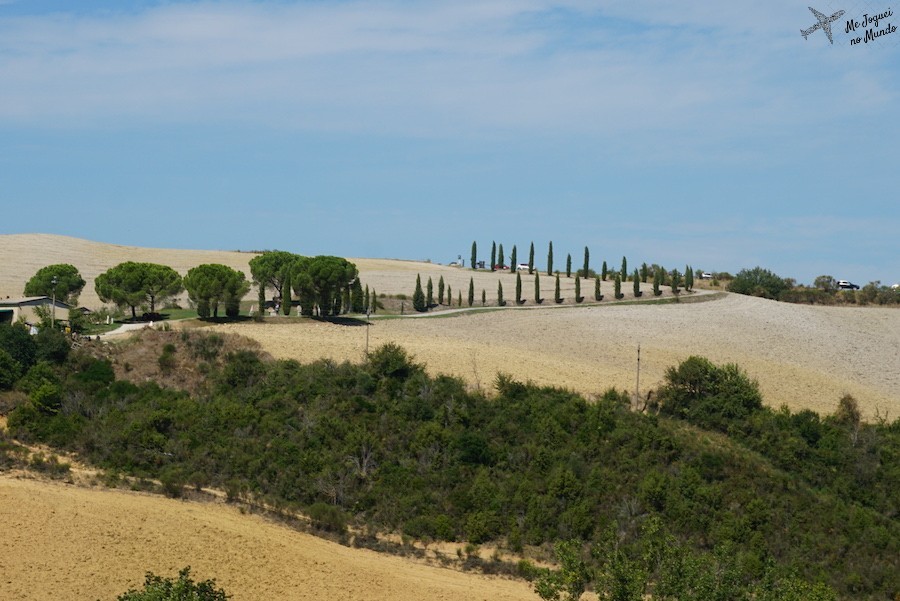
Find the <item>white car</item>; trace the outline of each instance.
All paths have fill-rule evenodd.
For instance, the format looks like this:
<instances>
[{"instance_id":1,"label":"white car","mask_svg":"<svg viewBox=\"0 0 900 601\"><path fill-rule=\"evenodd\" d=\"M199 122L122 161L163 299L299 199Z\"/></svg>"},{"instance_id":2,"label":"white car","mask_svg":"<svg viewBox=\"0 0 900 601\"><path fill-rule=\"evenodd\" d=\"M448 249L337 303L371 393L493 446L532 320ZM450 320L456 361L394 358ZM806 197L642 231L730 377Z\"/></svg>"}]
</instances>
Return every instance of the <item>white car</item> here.
<instances>
[{"instance_id":1,"label":"white car","mask_svg":"<svg viewBox=\"0 0 900 601\"><path fill-rule=\"evenodd\" d=\"M858 290L859 286L850 282L846 280L839 280L837 283L838 288L842 290Z\"/></svg>"},{"instance_id":2,"label":"white car","mask_svg":"<svg viewBox=\"0 0 900 601\"><path fill-rule=\"evenodd\" d=\"M518 271L528 271L529 267L529 263L519 263L516 267L517 272Z\"/></svg>"}]
</instances>

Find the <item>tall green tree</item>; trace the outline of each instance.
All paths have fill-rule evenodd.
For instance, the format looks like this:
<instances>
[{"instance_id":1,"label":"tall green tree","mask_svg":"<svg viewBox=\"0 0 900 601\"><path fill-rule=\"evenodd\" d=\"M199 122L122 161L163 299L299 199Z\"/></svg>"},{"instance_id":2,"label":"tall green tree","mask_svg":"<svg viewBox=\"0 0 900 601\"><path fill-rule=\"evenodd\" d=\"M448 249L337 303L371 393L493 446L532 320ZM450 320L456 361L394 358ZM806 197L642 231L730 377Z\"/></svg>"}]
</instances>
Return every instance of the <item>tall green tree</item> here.
<instances>
[{"instance_id":1,"label":"tall green tree","mask_svg":"<svg viewBox=\"0 0 900 601\"><path fill-rule=\"evenodd\" d=\"M444 280L442 274L439 278L438 287L438 304L443 306L444 301L445 285Z\"/></svg>"},{"instance_id":2,"label":"tall green tree","mask_svg":"<svg viewBox=\"0 0 900 601\"><path fill-rule=\"evenodd\" d=\"M547 275L553 275L553 245L551 240L549 243L547 263Z\"/></svg>"},{"instance_id":3,"label":"tall green tree","mask_svg":"<svg viewBox=\"0 0 900 601\"><path fill-rule=\"evenodd\" d=\"M502 307L506 305L506 303L503 297L503 292L502 281L498 279L498 301L497 299L498 306Z\"/></svg>"},{"instance_id":4,"label":"tall green tree","mask_svg":"<svg viewBox=\"0 0 900 601\"><path fill-rule=\"evenodd\" d=\"M538 271L535 271L534 276L534 300L536 304L540 304L544 301L541 297L540 282L540 276Z\"/></svg>"},{"instance_id":5,"label":"tall green tree","mask_svg":"<svg viewBox=\"0 0 900 601\"><path fill-rule=\"evenodd\" d=\"M470 281L468 290L468 294L467 298L469 307L473 306L474 302L474 280L470 276Z\"/></svg>"},{"instance_id":6,"label":"tall green tree","mask_svg":"<svg viewBox=\"0 0 900 601\"><path fill-rule=\"evenodd\" d=\"M654 269L653 286L653 295L659 297L662 293L660 287L662 283L662 269Z\"/></svg>"},{"instance_id":7,"label":"tall green tree","mask_svg":"<svg viewBox=\"0 0 900 601\"><path fill-rule=\"evenodd\" d=\"M447 288L447 303L448 307L452 307L453 298L452 297L452 288L448 283Z\"/></svg>"},{"instance_id":8,"label":"tall green tree","mask_svg":"<svg viewBox=\"0 0 900 601\"><path fill-rule=\"evenodd\" d=\"M85 281L75 267L69 264L56 264L43 267L36 272L25 285L24 296L44 296L56 299L71 305L75 305L79 296L85 285Z\"/></svg>"},{"instance_id":9,"label":"tall green tree","mask_svg":"<svg viewBox=\"0 0 900 601\"><path fill-rule=\"evenodd\" d=\"M589 277L589 263L590 257L589 248L585 245L584 254L584 258L582 272L582 277L585 278Z\"/></svg>"},{"instance_id":10,"label":"tall green tree","mask_svg":"<svg viewBox=\"0 0 900 601\"><path fill-rule=\"evenodd\" d=\"M255 321L263 321L265 314L265 288L262 284L258 284L257 289L258 296L257 297L257 311L254 316Z\"/></svg>"},{"instance_id":11,"label":"tall green tree","mask_svg":"<svg viewBox=\"0 0 900 601\"><path fill-rule=\"evenodd\" d=\"M643 283L647 283L649 275L649 268L646 262L643 262L641 268L641 282Z\"/></svg>"},{"instance_id":12,"label":"tall green tree","mask_svg":"<svg viewBox=\"0 0 900 601\"><path fill-rule=\"evenodd\" d=\"M627 261L625 256L623 256L622 261L622 263L620 273L620 277L622 282L626 281L628 272L627 269Z\"/></svg>"},{"instance_id":13,"label":"tall green tree","mask_svg":"<svg viewBox=\"0 0 900 601\"><path fill-rule=\"evenodd\" d=\"M462 297L461 292L462 291L458 292L457 305L458 307L462 307Z\"/></svg>"},{"instance_id":14,"label":"tall green tree","mask_svg":"<svg viewBox=\"0 0 900 601\"><path fill-rule=\"evenodd\" d=\"M429 309L434 305L433 286L432 278L429 276L426 287L427 292L426 293L426 304Z\"/></svg>"},{"instance_id":15,"label":"tall green tree","mask_svg":"<svg viewBox=\"0 0 900 601\"><path fill-rule=\"evenodd\" d=\"M371 305L370 298L370 292L368 284L365 286L364 297L364 306L366 310L370 310Z\"/></svg>"},{"instance_id":16,"label":"tall green tree","mask_svg":"<svg viewBox=\"0 0 900 601\"><path fill-rule=\"evenodd\" d=\"M377 304L378 306L376 290L372 288L369 307L372 314L375 314L377 310Z\"/></svg>"},{"instance_id":17,"label":"tall green tree","mask_svg":"<svg viewBox=\"0 0 900 601\"><path fill-rule=\"evenodd\" d=\"M243 273L221 264L203 264L189 270L183 279L183 284L190 299L196 306L200 317L218 317L219 303L224 304L228 317L236 317L239 312L239 302L249 290L250 286Z\"/></svg>"},{"instance_id":18,"label":"tall green tree","mask_svg":"<svg viewBox=\"0 0 900 601\"><path fill-rule=\"evenodd\" d=\"M580 303L585 299L581 295L581 286L580 275L576 272L575 281L575 299L576 303Z\"/></svg>"},{"instance_id":19,"label":"tall green tree","mask_svg":"<svg viewBox=\"0 0 900 601\"><path fill-rule=\"evenodd\" d=\"M570 279L572 272L572 262L571 253L567 254L566 267L566 277Z\"/></svg>"},{"instance_id":20,"label":"tall green tree","mask_svg":"<svg viewBox=\"0 0 900 601\"><path fill-rule=\"evenodd\" d=\"M496 263L497 246L495 241L492 241L491 259L491 263L490 267L491 271L494 271Z\"/></svg>"},{"instance_id":21,"label":"tall green tree","mask_svg":"<svg viewBox=\"0 0 900 601\"><path fill-rule=\"evenodd\" d=\"M292 308L293 302L291 287L292 286L291 279L291 272L289 271L283 276L283 284L281 302L281 308L282 312L285 316L289 316Z\"/></svg>"},{"instance_id":22,"label":"tall green tree","mask_svg":"<svg viewBox=\"0 0 900 601\"><path fill-rule=\"evenodd\" d=\"M678 294L681 281L681 274L677 269L673 269L670 273L670 284L673 294Z\"/></svg>"},{"instance_id":23,"label":"tall green tree","mask_svg":"<svg viewBox=\"0 0 900 601\"><path fill-rule=\"evenodd\" d=\"M528 272L530 276L534 271L534 245L533 240L530 244L529 256L528 265Z\"/></svg>"},{"instance_id":24,"label":"tall green tree","mask_svg":"<svg viewBox=\"0 0 900 601\"><path fill-rule=\"evenodd\" d=\"M633 293L635 298L641 297L642 293L640 287L640 278L638 269L635 269L633 276Z\"/></svg>"},{"instance_id":25,"label":"tall green tree","mask_svg":"<svg viewBox=\"0 0 900 601\"><path fill-rule=\"evenodd\" d=\"M477 245L476 241L473 241L471 249L471 257L470 266L473 270L477 268ZM448 305L452 303L452 299L448 299Z\"/></svg>"},{"instance_id":26,"label":"tall green tree","mask_svg":"<svg viewBox=\"0 0 900 601\"><path fill-rule=\"evenodd\" d=\"M622 299L625 296L621 292L621 282L622 284L621 274L617 273L614 283L614 297L618 300Z\"/></svg>"},{"instance_id":27,"label":"tall green tree","mask_svg":"<svg viewBox=\"0 0 900 601\"><path fill-rule=\"evenodd\" d=\"M500 243L498 249L498 263L501 268L505 266L505 256L504 252L503 245L504 244Z\"/></svg>"},{"instance_id":28,"label":"tall green tree","mask_svg":"<svg viewBox=\"0 0 900 601\"><path fill-rule=\"evenodd\" d=\"M417 274L416 284L412 299L414 309L419 312L423 312L427 310L426 301L421 282L421 278L419 274Z\"/></svg>"},{"instance_id":29,"label":"tall green tree","mask_svg":"<svg viewBox=\"0 0 900 601\"><path fill-rule=\"evenodd\" d=\"M518 268L517 259L517 249L516 245L514 245L511 252L510 261L510 268L514 270L518 271L517 266Z\"/></svg>"},{"instance_id":30,"label":"tall green tree","mask_svg":"<svg viewBox=\"0 0 900 601\"><path fill-rule=\"evenodd\" d=\"M521 274L517 269L516 274L516 304L523 304L522 295L522 287Z\"/></svg>"},{"instance_id":31,"label":"tall green tree","mask_svg":"<svg viewBox=\"0 0 900 601\"><path fill-rule=\"evenodd\" d=\"M690 265L686 265L685 274L685 281L684 283L686 291L691 291L693 288L693 270Z\"/></svg>"},{"instance_id":32,"label":"tall green tree","mask_svg":"<svg viewBox=\"0 0 900 601\"><path fill-rule=\"evenodd\" d=\"M482 289L481 298L482 307L486 306L486 290L484 289Z\"/></svg>"},{"instance_id":33,"label":"tall green tree","mask_svg":"<svg viewBox=\"0 0 900 601\"><path fill-rule=\"evenodd\" d=\"M95 278L95 290L102 302L111 302L121 307L131 307L132 318L136 318L136 308L147 303L151 313L155 313L157 303L175 295L183 289L181 277L175 270L167 266L150 263L127 262L116 265Z\"/></svg>"},{"instance_id":34,"label":"tall green tree","mask_svg":"<svg viewBox=\"0 0 900 601\"><path fill-rule=\"evenodd\" d=\"M366 308L368 305L364 296L361 282L358 276L351 285L350 310L354 313L360 314L365 313Z\"/></svg>"},{"instance_id":35,"label":"tall green tree","mask_svg":"<svg viewBox=\"0 0 900 601\"><path fill-rule=\"evenodd\" d=\"M554 299L557 304L562 302L561 292L560 291L560 278L558 272L555 276L555 288Z\"/></svg>"},{"instance_id":36,"label":"tall green tree","mask_svg":"<svg viewBox=\"0 0 900 601\"><path fill-rule=\"evenodd\" d=\"M595 301L601 301L603 297L601 290L601 285L599 276L594 278L595 283L594 292Z\"/></svg>"},{"instance_id":37,"label":"tall green tree","mask_svg":"<svg viewBox=\"0 0 900 601\"><path fill-rule=\"evenodd\" d=\"M601 279L606 282L608 275L608 269L606 261L604 260L602 264L601 273Z\"/></svg>"},{"instance_id":38,"label":"tall green tree","mask_svg":"<svg viewBox=\"0 0 900 601\"><path fill-rule=\"evenodd\" d=\"M289 277L295 263L301 256L285 251L267 251L249 261L253 281L264 290L269 287L275 291L274 298L283 299L284 295L284 280Z\"/></svg>"},{"instance_id":39,"label":"tall green tree","mask_svg":"<svg viewBox=\"0 0 900 601\"><path fill-rule=\"evenodd\" d=\"M335 314L335 309L339 309L343 302L343 293L353 282L358 276L356 265L340 257L320 255L312 258L306 257L301 258L295 262L290 278L294 291L299 295L301 307L305 314L311 315L313 304L318 309L319 315L324 316Z\"/></svg>"}]
</instances>

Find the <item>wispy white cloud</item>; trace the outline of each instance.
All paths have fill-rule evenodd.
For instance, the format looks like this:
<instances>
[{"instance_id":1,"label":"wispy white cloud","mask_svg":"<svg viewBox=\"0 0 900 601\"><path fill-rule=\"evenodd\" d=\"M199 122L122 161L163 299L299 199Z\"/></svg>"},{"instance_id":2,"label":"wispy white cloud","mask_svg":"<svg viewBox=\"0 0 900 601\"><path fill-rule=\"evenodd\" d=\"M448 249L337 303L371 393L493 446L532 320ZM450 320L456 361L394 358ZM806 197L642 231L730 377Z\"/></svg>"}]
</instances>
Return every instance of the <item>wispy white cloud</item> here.
<instances>
[{"instance_id":1,"label":"wispy white cloud","mask_svg":"<svg viewBox=\"0 0 900 601\"><path fill-rule=\"evenodd\" d=\"M709 4L698 0L675 5L661 0L587 2L511 1L497 0L444 3L384 2L286 4L249 2L166 4L134 13L78 14L0 18L0 75L5 87L0 99L0 121L66 125L122 119L196 122L243 121L267 126L431 136L491 136L516 132L537 135L586 135L651 154L708 155L726 145L805 126L814 138L819 118L845 118L861 110L883 111L897 102L897 78L884 78L883 58L854 55L794 44L808 15L775 2ZM747 145L732 154L738 160L759 155Z\"/></svg>"}]
</instances>

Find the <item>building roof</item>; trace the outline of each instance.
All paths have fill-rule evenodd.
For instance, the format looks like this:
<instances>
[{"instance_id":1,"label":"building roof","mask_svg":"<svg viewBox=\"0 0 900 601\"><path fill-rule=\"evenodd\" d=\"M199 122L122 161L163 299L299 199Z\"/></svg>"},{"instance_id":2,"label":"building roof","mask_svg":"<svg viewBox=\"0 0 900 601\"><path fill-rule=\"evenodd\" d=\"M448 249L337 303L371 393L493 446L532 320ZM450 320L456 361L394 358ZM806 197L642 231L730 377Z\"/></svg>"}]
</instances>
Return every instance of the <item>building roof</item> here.
<instances>
[{"instance_id":1,"label":"building roof","mask_svg":"<svg viewBox=\"0 0 900 601\"><path fill-rule=\"evenodd\" d=\"M0 307L19 307L28 306L51 305L53 304L53 299L46 296L35 296L31 297L24 297L0 299ZM59 299L56 299L56 308L67 309L71 307L68 304Z\"/></svg>"}]
</instances>

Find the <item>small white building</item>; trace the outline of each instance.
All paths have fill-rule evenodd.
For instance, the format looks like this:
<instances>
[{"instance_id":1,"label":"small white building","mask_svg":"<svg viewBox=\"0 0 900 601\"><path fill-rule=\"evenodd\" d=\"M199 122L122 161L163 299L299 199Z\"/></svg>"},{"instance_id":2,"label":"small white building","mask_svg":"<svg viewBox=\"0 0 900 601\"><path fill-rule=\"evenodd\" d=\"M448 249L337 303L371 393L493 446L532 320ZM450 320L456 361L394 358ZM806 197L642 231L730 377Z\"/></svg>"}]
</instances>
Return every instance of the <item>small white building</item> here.
<instances>
[{"instance_id":1,"label":"small white building","mask_svg":"<svg viewBox=\"0 0 900 601\"><path fill-rule=\"evenodd\" d=\"M35 311L36 307L44 307L51 309L54 303L52 297L38 296L32 297L8 298L0 299L0 323L16 323L20 318L29 323L38 323L40 319ZM68 317L68 312L71 306L57 298L55 302L57 320L66 321Z\"/></svg>"}]
</instances>

